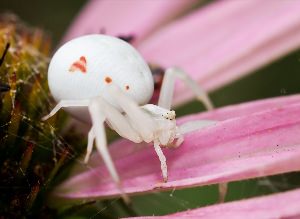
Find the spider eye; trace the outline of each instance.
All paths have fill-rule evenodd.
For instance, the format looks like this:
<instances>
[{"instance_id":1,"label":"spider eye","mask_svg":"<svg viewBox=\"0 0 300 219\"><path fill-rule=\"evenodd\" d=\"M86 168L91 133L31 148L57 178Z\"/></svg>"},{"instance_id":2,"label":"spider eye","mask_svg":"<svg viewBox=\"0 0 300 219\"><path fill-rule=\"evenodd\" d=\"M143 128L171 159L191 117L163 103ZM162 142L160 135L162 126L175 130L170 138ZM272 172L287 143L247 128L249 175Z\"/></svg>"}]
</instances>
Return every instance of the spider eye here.
<instances>
[{"instance_id":1,"label":"spider eye","mask_svg":"<svg viewBox=\"0 0 300 219\"><path fill-rule=\"evenodd\" d=\"M171 110L173 111L166 112L166 114L165 115L161 115L166 119L171 120L174 120L176 116L175 111Z\"/></svg>"}]
</instances>

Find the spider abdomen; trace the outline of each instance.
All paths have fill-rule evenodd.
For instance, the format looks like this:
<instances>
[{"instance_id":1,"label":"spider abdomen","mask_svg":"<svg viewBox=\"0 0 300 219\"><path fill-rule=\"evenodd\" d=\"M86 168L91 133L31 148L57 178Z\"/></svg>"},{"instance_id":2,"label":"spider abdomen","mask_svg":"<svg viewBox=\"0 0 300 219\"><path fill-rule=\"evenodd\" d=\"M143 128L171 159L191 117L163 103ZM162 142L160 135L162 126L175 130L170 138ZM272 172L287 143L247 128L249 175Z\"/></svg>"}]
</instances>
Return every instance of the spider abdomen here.
<instances>
[{"instance_id":1,"label":"spider abdomen","mask_svg":"<svg viewBox=\"0 0 300 219\"><path fill-rule=\"evenodd\" d=\"M50 63L48 73L48 78L50 90L56 101L65 100L89 99L101 95L109 102L113 105L117 107L117 103L114 102L105 91L106 85L110 83L116 84L130 96L139 104L144 104L148 102L152 96L153 92L153 79L149 67L137 51L129 44L117 38L104 35L94 34L96 35L88 35L71 40L58 49L54 55Z\"/></svg>"}]
</instances>

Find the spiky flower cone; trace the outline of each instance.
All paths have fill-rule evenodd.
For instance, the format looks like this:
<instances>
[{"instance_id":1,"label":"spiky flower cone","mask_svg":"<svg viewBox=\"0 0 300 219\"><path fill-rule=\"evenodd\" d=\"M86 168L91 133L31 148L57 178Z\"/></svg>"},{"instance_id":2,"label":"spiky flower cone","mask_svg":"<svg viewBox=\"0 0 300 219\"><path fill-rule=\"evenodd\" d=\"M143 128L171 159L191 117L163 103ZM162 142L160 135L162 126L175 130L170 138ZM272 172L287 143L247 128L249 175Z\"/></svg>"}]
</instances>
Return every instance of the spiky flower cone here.
<instances>
[{"instance_id":1,"label":"spiky flower cone","mask_svg":"<svg viewBox=\"0 0 300 219\"><path fill-rule=\"evenodd\" d=\"M0 18L0 56L2 63L0 69L1 98L0 113L0 181L1 192L0 199L0 218L46 217L53 214L46 206L44 197L46 193L51 187L53 180L57 173L71 156L70 150L62 139L65 139L58 134L64 124L65 116L56 116L51 122L41 122L41 117L49 112L51 106L47 84L47 69L49 60L48 56L50 51L50 41L48 36L40 29L30 28L22 23L14 15L5 15ZM55 130L53 123L55 122Z\"/></svg>"}]
</instances>

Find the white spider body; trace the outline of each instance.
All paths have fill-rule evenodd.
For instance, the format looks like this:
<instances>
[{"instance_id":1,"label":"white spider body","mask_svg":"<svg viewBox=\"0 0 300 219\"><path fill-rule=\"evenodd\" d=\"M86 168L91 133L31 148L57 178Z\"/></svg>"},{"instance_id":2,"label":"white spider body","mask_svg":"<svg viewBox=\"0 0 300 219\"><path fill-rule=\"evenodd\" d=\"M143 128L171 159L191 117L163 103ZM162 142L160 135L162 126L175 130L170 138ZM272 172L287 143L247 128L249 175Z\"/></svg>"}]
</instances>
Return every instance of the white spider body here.
<instances>
[{"instance_id":1,"label":"white spider body","mask_svg":"<svg viewBox=\"0 0 300 219\"><path fill-rule=\"evenodd\" d=\"M208 97L186 73L176 67L166 70L159 97L158 105L146 104L152 96L154 87L152 75L148 66L136 50L129 44L119 39L103 35L88 35L70 41L61 47L54 55L49 66L48 77L50 90L53 96L58 103L52 111L43 119L47 119L55 114L60 108L65 107L74 115L84 121L91 122L92 126L88 136L88 144L85 162L88 162L95 139L96 146L113 179L121 189L119 177L107 148L105 129L104 124L105 122L121 136L137 143L144 141L148 143L153 141L155 150L161 163L162 174L165 182L168 178L166 159L160 147L175 147L180 145L183 140L182 134L213 124L206 121L195 121L176 127L175 112L170 110L173 93L175 77L179 78L189 86L199 99L203 101L207 108L211 109L212 105Z\"/></svg>"},{"instance_id":2,"label":"white spider body","mask_svg":"<svg viewBox=\"0 0 300 219\"><path fill-rule=\"evenodd\" d=\"M129 44L117 38L104 35L95 35L97 34L80 37L70 41L60 47L53 57L49 66L48 75L48 81L50 90L57 103L61 100L72 100L89 99L101 95L106 100L120 110L118 104L112 100L107 93L105 88L107 83L113 83L117 85L139 105L146 104L152 96L153 92L153 78L150 69L138 52ZM87 113L77 112L74 109L70 110L78 118L87 122ZM77 68L71 69L73 63L77 64ZM81 57L84 57L82 62Z\"/></svg>"}]
</instances>

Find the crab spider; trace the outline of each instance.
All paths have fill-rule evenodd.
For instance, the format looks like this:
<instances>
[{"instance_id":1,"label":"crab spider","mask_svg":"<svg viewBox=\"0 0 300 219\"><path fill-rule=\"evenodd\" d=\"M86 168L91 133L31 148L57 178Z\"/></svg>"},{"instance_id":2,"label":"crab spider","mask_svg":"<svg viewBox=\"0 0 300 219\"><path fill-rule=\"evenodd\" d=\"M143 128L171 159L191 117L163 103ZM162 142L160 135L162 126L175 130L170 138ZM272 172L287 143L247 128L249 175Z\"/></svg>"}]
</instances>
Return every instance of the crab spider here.
<instances>
[{"instance_id":1,"label":"crab spider","mask_svg":"<svg viewBox=\"0 0 300 219\"><path fill-rule=\"evenodd\" d=\"M105 129L105 123L123 137L136 143L145 142L152 142L161 164L161 170L165 183L168 178L166 158L160 147L178 147L183 141L183 134L211 124L211 121L197 121L188 123L178 127L175 118L175 111L170 110L172 100L175 78L181 79L195 94L198 99L203 101L204 105L209 109L213 107L206 93L183 71L177 68L170 68L166 70L159 97L158 105L147 104L152 96L154 87L153 79L150 69L138 52L129 44L120 39L104 35L86 35L70 41L61 47L54 55L50 63L48 73L48 80L51 93L58 103L52 111L42 119L47 119L55 114L59 109L64 108L76 117L92 125L88 135L87 153L84 160L87 164L91 153L94 141L96 141L96 146L112 178L120 188L120 179L108 150Z\"/></svg>"}]
</instances>

